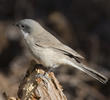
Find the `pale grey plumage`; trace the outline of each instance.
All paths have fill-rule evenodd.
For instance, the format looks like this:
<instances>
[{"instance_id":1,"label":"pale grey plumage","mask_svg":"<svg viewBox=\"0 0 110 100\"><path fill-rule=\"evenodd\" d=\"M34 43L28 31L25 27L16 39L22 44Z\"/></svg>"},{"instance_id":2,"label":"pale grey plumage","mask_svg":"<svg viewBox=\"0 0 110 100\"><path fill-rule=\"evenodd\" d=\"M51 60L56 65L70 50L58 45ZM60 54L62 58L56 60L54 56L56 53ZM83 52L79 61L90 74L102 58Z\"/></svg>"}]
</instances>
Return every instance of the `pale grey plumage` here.
<instances>
[{"instance_id":1,"label":"pale grey plumage","mask_svg":"<svg viewBox=\"0 0 110 100\"><path fill-rule=\"evenodd\" d=\"M18 27L20 28L21 32L23 35L27 45L34 57L38 60L40 64L42 64L46 67L57 67L61 65L67 65L72 66L78 69L79 69L93 77L103 83L106 83L108 79L104 76L94 70L87 67L83 64L82 64L81 60L85 59L71 48L67 46L62 43L51 34L47 31L37 22L31 19L25 19L20 21L17 24Z\"/></svg>"}]
</instances>

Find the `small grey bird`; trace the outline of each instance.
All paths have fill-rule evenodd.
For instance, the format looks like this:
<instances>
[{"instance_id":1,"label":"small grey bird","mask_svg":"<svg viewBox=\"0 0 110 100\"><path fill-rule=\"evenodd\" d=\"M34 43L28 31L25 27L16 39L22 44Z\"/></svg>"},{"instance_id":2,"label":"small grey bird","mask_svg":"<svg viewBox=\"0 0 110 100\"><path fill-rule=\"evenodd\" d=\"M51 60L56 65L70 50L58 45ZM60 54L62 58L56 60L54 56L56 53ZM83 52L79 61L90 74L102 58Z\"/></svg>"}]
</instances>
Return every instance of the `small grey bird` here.
<instances>
[{"instance_id":1,"label":"small grey bird","mask_svg":"<svg viewBox=\"0 0 110 100\"><path fill-rule=\"evenodd\" d=\"M109 80L106 77L92 69L83 64L82 61L84 58L75 51L69 47L62 43L50 33L43 28L39 23L31 19L25 19L16 23L16 25L19 29L20 30L29 49L32 54L39 63L48 68L55 68L60 66L61 65L66 65L71 66L80 70L86 73L99 81L103 83L105 83Z\"/></svg>"}]
</instances>

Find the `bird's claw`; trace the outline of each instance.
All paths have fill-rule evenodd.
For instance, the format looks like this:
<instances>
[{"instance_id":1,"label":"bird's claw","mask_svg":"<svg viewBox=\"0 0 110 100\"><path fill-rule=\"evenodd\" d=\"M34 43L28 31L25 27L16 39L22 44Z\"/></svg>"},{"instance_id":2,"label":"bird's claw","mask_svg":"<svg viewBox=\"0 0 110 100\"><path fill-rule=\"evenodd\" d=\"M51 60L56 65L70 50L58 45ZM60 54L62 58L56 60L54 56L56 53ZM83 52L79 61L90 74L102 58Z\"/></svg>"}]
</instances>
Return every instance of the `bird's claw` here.
<instances>
[{"instance_id":1,"label":"bird's claw","mask_svg":"<svg viewBox=\"0 0 110 100\"><path fill-rule=\"evenodd\" d=\"M36 75L36 78L41 78L44 79L42 80L47 79L48 81L51 80L48 75L47 73L41 74L40 73Z\"/></svg>"}]
</instances>

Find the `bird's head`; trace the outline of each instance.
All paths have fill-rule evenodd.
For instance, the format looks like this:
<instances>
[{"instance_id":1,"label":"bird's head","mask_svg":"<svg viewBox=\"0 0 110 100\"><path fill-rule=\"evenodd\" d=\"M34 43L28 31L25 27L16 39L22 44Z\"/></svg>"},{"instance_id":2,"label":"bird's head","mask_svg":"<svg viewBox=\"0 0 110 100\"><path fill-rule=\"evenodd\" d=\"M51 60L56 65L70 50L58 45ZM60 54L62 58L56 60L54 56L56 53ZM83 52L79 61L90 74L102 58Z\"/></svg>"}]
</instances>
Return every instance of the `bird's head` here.
<instances>
[{"instance_id":1,"label":"bird's head","mask_svg":"<svg viewBox=\"0 0 110 100\"><path fill-rule=\"evenodd\" d=\"M24 37L26 38L27 36L36 34L36 35L40 33L40 31L41 33L43 29L41 25L37 22L31 19L25 19L18 21L16 24L16 25L19 29Z\"/></svg>"}]
</instances>

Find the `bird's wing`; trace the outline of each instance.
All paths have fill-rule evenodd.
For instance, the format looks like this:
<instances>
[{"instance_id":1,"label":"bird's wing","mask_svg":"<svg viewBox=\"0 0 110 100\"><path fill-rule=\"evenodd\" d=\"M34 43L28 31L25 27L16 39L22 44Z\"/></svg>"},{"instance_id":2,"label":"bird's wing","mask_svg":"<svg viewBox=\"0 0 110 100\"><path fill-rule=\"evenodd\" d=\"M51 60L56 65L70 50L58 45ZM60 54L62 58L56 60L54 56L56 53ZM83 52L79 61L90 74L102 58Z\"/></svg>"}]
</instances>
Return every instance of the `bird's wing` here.
<instances>
[{"instance_id":1,"label":"bird's wing","mask_svg":"<svg viewBox=\"0 0 110 100\"><path fill-rule=\"evenodd\" d=\"M64 51L67 55L71 55L71 56L79 58L81 60L83 60L85 58L79 54L74 50L67 46L62 43L52 35L49 33L50 34L45 34L47 35L43 34L44 35L46 36L42 36L42 37L46 37L42 39L41 38L40 36L40 39L38 39L39 40L41 41L37 41L36 39L36 43L34 44L44 47L48 47L53 48L59 50L59 51L64 53ZM48 35L49 35L49 36L48 37ZM37 37L38 38L38 35Z\"/></svg>"},{"instance_id":2,"label":"bird's wing","mask_svg":"<svg viewBox=\"0 0 110 100\"><path fill-rule=\"evenodd\" d=\"M52 35L49 34L49 37L48 35L47 33L44 37L46 38L43 38L43 35L41 38L40 36L38 40L40 40L40 41L36 41L36 46L38 46L44 48L49 48L61 53L68 56L69 57L74 59L71 59L71 61L67 59L66 60L65 62L69 63L67 64L70 65L86 73L96 79L103 83L106 83L108 79L109 78L107 78L101 74L92 69L87 67L83 64L82 65L81 60L85 59L75 51L69 47L63 44Z\"/></svg>"},{"instance_id":3,"label":"bird's wing","mask_svg":"<svg viewBox=\"0 0 110 100\"><path fill-rule=\"evenodd\" d=\"M84 57L82 56L74 50L71 48L65 45L61 46L63 47L59 47L59 49L63 50L71 54L76 57L81 58L79 59L84 59Z\"/></svg>"}]
</instances>

